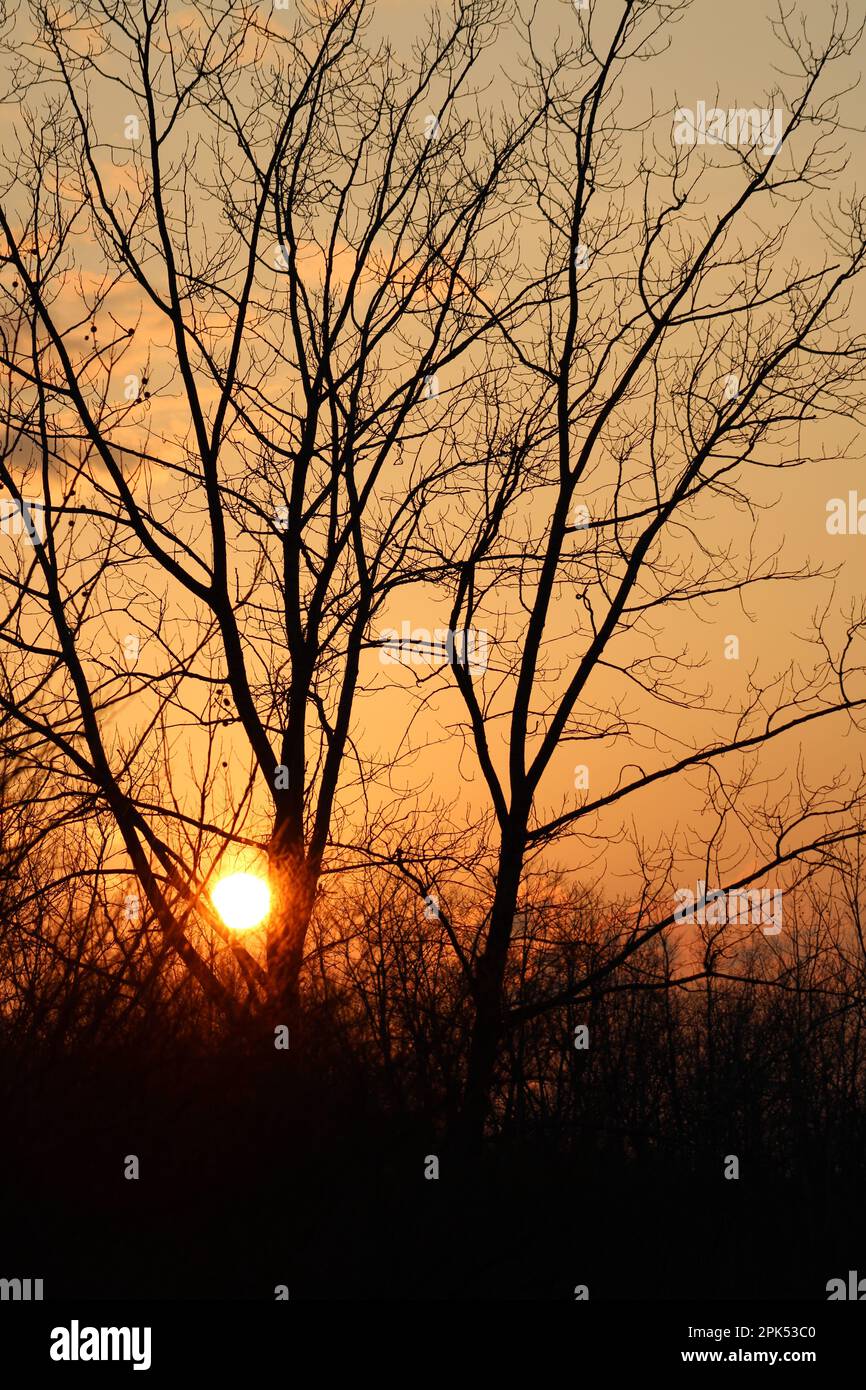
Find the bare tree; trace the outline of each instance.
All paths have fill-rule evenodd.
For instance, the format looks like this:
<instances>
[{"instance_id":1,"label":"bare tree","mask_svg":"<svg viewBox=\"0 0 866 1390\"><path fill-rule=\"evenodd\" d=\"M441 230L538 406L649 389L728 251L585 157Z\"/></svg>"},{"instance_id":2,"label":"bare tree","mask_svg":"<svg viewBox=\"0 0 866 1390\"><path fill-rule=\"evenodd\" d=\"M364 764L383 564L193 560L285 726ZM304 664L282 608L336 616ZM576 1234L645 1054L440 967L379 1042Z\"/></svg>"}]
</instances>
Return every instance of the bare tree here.
<instances>
[{"instance_id":1,"label":"bare tree","mask_svg":"<svg viewBox=\"0 0 866 1390\"><path fill-rule=\"evenodd\" d=\"M495 627L495 661L480 675L455 661L451 668L496 824L495 893L471 967L474 1016L461 1134L478 1142L502 1042L515 1023L591 994L675 922L670 900L687 861L705 860L704 882L744 893L774 871L793 881L826 853L859 835L862 786L858 772L817 775L797 742L831 719L856 729L863 702L863 609L833 598L834 570L794 559L762 524L780 496L790 501L801 468L834 460L820 433L831 421L862 421L863 338L852 329L847 300L866 257L866 205L845 187L837 72L859 44L863 26L834 9L814 40L781 10L774 28L792 78L767 96L751 136L735 123L710 150L675 135L683 113L657 112L648 92L644 117L625 119L626 88L638 92L640 68L662 50L686 5L623 3L615 20L581 16L571 43L544 44L535 14L524 37L529 76L520 89L520 108L540 112L522 167L535 220L514 269L528 314L498 319L511 379L506 399L496 399L479 457L494 433L509 464L503 484L480 500L474 545L453 586L452 628ZM679 799L701 780L707 800L692 832L674 827L670 838L636 833L636 865L644 885L605 959L576 980L527 1000L509 986L515 915L527 866L567 837L578 837L577 863L590 862L654 791ZM753 669L743 701L715 697L684 624L706 622L715 607L769 588L804 593L812 583L828 585L805 600L817 612L811 654L771 677ZM613 758L609 789L552 804L564 747L576 751L586 775L593 745ZM805 266L796 229L811 216L819 230L824 256ZM531 481L532 499L509 492L513 475ZM794 774L777 788L777 747ZM703 968L711 976L719 944L706 941ZM836 201L815 201L826 188L838 191Z\"/></svg>"},{"instance_id":2,"label":"bare tree","mask_svg":"<svg viewBox=\"0 0 866 1390\"><path fill-rule=\"evenodd\" d=\"M626 76L644 77L688 4L628 0L604 15L561 7L567 34L497 0L455 0L446 19L434 13L410 58L399 59L368 0L329 0L285 17L241 0L173 7L82 2L63 15L37 5L31 32L4 31L8 93L21 101L17 148L6 145L2 188L4 431L0 478L22 534L4 554L1 707L14 724L20 757L108 826L104 865L134 873L166 946L228 1019L250 1009L295 1022L313 909L327 873L373 866L436 907L419 928L417 951L394 937L395 905L378 953L344 965L389 1054L388 983L368 963L385 960L394 980L441 985L449 1019L471 1003L461 1135L478 1141L501 1055L521 1042L511 1029L627 982L634 959L663 959L683 864L697 859L726 892L746 891L776 871L791 887L860 833L859 777L817 776L792 748L832 720L856 723L862 704L862 612L833 595L831 570L790 556L766 525L806 463L831 464L815 429L861 413L863 344L848 324L847 301L866 254L864 204L846 190L835 72L857 48L861 30L834 9L814 43L779 15L775 31L796 72L710 149L670 138L683 118L646 96L642 115L626 110ZM631 832L638 889L553 972L530 968L526 932L514 932L535 869L568 841L595 903L594 856ZM753 671L744 701L716 696L689 634L719 606L790 585L816 610L813 655L772 676ZM381 630L399 596L413 603L434 584L447 597L449 646L439 668L390 687L395 726L387 747L365 733L367 700L384 695ZM220 924L207 899L216 871L246 853L266 856L274 897L265 967ZM443 795L425 804L421 759L440 735L473 759L487 802L466 818L476 841L461 857L439 845ZM694 828L652 837L617 824L650 797L699 784L705 797ZM601 749L614 770L608 789L562 799L555 776L565 749ZM706 989L707 1037L713 1037L714 979L734 962L732 933L708 930L686 974ZM790 248L804 213L817 218L826 254L810 267ZM504 81L489 58L504 32L519 43L517 76ZM311 961L327 996L330 942L313 935ZM778 755L795 768L791 785L770 789ZM468 659L474 635L490 635L488 662ZM401 1039L411 1035L411 1003L402 1006ZM653 984L683 982L666 963Z\"/></svg>"},{"instance_id":3,"label":"bare tree","mask_svg":"<svg viewBox=\"0 0 866 1390\"><path fill-rule=\"evenodd\" d=\"M363 652L376 645L374 621L393 591L452 570L456 559L430 542L456 474L466 396L438 395L437 374L463 361L466 387L487 370L484 342L509 305L510 288L499 262L499 192L539 113L486 128L474 77L505 13L499 0L455 4L450 20L436 18L410 64L373 36L366 0L330 0L288 20L241 0L173 12L167 3L120 5L85 2L63 16L39 6L32 35L12 46L9 82L31 85L3 186L5 442L0 478L24 516L37 516L46 533L5 572L3 707L28 735L30 754L92 789L109 813L162 932L210 996L231 1013L237 1000L203 959L208 933L219 926L206 903L202 864L242 845L266 850L273 894L266 973L234 942L249 988L294 1017L306 934L329 840L361 841L371 785L395 760L358 743ZM232 727L220 769L194 731ZM184 761L193 765L199 791L190 798L176 789ZM198 828L207 844L191 858L184 836ZM107 636L128 613L128 648ZM160 765L159 737L172 739L172 758ZM468 287L484 283L490 303L482 308Z\"/></svg>"}]
</instances>

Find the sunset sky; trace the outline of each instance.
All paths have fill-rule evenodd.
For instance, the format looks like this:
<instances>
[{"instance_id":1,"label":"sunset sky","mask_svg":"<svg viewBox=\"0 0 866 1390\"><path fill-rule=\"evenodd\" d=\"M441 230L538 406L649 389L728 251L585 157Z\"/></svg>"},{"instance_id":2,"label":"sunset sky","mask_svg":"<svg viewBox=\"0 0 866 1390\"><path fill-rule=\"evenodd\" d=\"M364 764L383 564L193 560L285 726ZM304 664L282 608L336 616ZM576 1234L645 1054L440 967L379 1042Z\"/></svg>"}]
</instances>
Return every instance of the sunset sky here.
<instances>
[{"instance_id":1,"label":"sunset sky","mask_svg":"<svg viewBox=\"0 0 866 1390\"><path fill-rule=\"evenodd\" d=\"M750 517L720 497L699 501L694 518L698 535L731 545L735 557L778 553L780 566L824 565L839 576L800 585L765 584L693 610L671 608L657 637L658 649L697 664L684 708L655 707L635 684L600 667L587 689L593 705L608 712L617 701L644 730L631 738L576 743L563 740L538 790L538 813L558 814L576 804L575 766L588 765L593 796L612 788L627 765L656 766L659 738L675 748L724 732L727 712L741 707L750 680L769 679L793 661L810 665L805 639L811 616L829 605L831 628L839 635L847 607L861 592L860 537L827 535L827 500L848 495L860 479L859 421L843 399L834 419L823 409L798 439L793 429L761 449L761 460L772 465L802 454L815 460L795 473L749 467L747 494L760 507L752 537ZM744 0L724 6L698 4L670 29L652 62L630 64L617 109L622 166L616 177L625 218L639 215L639 184L629 173L641 159L670 158L674 108L716 102L721 108L782 105L776 83L795 89L767 16ZM383 664L376 649L362 658L362 687L352 729L365 755L394 764L389 787L367 789L371 804L388 805L395 792L442 809L456 828L489 811L489 797L465 735L465 712L449 678ZM143 450L155 460L177 462L194 439L171 342L171 325L128 276L121 275L97 315L99 340L135 324L135 338L113 350L110 378L103 363L86 368L91 388L119 412L130 376L147 379L150 401L132 407L110 429L115 448ZM117 654L127 633L139 633L144 668L191 649L201 634L190 605L166 576L129 550L129 561L106 588L99 619L90 627L88 660L123 666ZM825 267L834 257L826 233L829 208L854 187L862 144L855 91L839 102L849 163L832 189L794 202L764 199L755 238L780 228L770 281L780 285L791 267ZM124 140L124 121L136 104L121 88L92 75L88 83L97 168L121 218L135 198L134 144ZM74 359L87 359L91 299L114 273L101 246L86 231L72 239L52 307ZM490 668L482 684L494 700L490 737L494 760L503 768L513 685L507 671L524 639L515 586L504 580L492 592L484 613L491 640ZM448 437L436 426L462 405L473 357L437 372L440 396L421 404L415 437L383 474L382 503L387 508ZM840 717L778 743L763 755L761 778L790 773L803 743L805 775L822 776L857 765L848 719ZM686 842L700 812L702 794L681 778L630 801L626 820L647 843L673 836L686 863ZM187 542L191 556L207 554L201 490L178 491L178 477L153 463L136 474L134 488ZM165 148L170 162L200 136L195 172L205 181L184 216L193 247L216 249L219 213L205 186L219 171L205 152L215 130L202 110L187 115ZM177 793L194 807L205 742L201 686L188 680L171 720L170 757ZM473 82L481 111L519 110L525 46L504 21ZM600 840L558 844L551 861L600 875L606 864L627 894L634 856L615 839L623 817L615 807L597 828ZM371 637L403 623L432 632L448 626L448 597L441 588L419 585L398 591L372 623ZM217 733L216 763L227 762L209 792L210 813L219 824L237 808L250 770L246 741L234 727ZM592 311L608 312L635 260L637 242L625 227L593 258ZM549 653L564 675L586 644L573 585L564 571L548 629ZM692 217L708 219L730 197L738 178L725 154L707 147L694 150L689 172L703 179ZM508 525L526 557L543 552L555 490L537 486L512 511ZM513 277L538 271L541 226L527 189L508 214L515 235L506 262ZM428 8L383 2L374 7L369 42L380 33L404 56L429 20ZM280 349L280 270L263 259L257 273L263 301L255 330ZM534 42L545 53L579 21L571 4L547 0L535 9ZM148 719L154 706L148 694L136 694L134 671L126 695L112 708L115 749ZM279 630L250 629L248 654L255 681L271 677L284 666ZM615 473L600 450L580 495L594 514L609 515ZM261 387L279 412L296 401L297 382L287 364L266 367ZM219 352L227 342L233 315L212 305L198 314L206 342ZM445 550L457 543L458 510L445 492L429 514ZM260 553L258 543L237 534L229 560L242 590ZM381 350L382 385L411 366L412 345L390 341ZM634 431L638 460L649 398L639 392L619 414L617 427ZM599 0L592 10L592 34L600 47L621 7ZM677 389L678 360L690 339L682 330L659 385L662 401ZM692 539L674 529L666 552L687 568L698 560ZM311 293L321 284L322 255L311 242L300 258ZM241 487L250 461L227 441L223 464ZM344 786L341 805L350 828L361 810L357 790ZM719 378L737 366L733 340L713 365ZM617 649L627 656L652 654L645 640L625 638ZM590 225L597 240L606 237L604 190ZM365 272L355 293L362 309L375 289L375 276ZM350 275L355 255L340 236L336 264ZM89 550L88 522L75 522L77 555ZM163 603L164 649L147 632ZM80 52L103 38L84 25L75 41ZM255 835L266 831L267 796L249 825ZM711 282L737 295L737 268ZM458 452L473 427L471 412L452 438ZM71 206L79 196L69 169L62 194ZM24 128L10 125L4 146L10 156ZM855 69L843 59L834 83L840 90ZM175 15L176 25L202 26L192 9ZM211 410L216 398L198 370L203 403ZM724 658L729 636L739 641L739 660ZM524 340L536 350L543 341L535 324ZM274 11L273 24L290 25L294 12ZM76 425L57 407L57 430ZM7 291L16 272L7 264L1 276ZM863 302L857 289L849 310L854 319ZM13 463L26 459L26 445L18 444ZM76 499L87 501L87 483L80 483ZM277 243L266 238L263 245L271 259ZM747 251L748 221L738 230ZM646 486L634 476L634 500ZM528 397L539 387L527 376Z\"/></svg>"}]
</instances>

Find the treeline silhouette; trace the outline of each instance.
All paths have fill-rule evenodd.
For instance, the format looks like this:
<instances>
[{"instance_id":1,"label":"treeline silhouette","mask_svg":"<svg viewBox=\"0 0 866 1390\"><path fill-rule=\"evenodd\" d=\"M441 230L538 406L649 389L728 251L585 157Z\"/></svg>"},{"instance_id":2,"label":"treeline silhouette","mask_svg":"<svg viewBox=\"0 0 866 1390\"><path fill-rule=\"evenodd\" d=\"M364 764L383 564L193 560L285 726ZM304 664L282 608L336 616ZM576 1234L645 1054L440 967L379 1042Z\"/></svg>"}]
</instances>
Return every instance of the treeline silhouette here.
<instances>
[{"instance_id":1,"label":"treeline silhouette","mask_svg":"<svg viewBox=\"0 0 866 1390\"><path fill-rule=\"evenodd\" d=\"M48 1295L269 1298L284 1284L293 1298L571 1298L580 1284L595 1298L825 1298L826 1281L863 1262L865 964L849 894L809 880L787 901L785 935L771 940L756 929L733 949L722 932L695 952L696 926L673 929L581 999L532 1016L532 1001L587 977L622 937L625 908L541 879L519 925L508 990L527 1015L513 1022L500 1058L483 1151L468 1156L453 1141L468 1045L467 985L435 919L383 874L370 874L363 893L329 894L305 965L302 1022L287 1052L274 1047L273 1020L252 1015L231 1029L150 929L123 930L96 897L82 906L80 882L40 892L40 854L32 848L25 863L4 855L1 978L5 1039L0 1074L4 1120L5 1262L45 1278ZM139 1180L124 1178L125 1159L139 1157Z\"/></svg>"}]
</instances>

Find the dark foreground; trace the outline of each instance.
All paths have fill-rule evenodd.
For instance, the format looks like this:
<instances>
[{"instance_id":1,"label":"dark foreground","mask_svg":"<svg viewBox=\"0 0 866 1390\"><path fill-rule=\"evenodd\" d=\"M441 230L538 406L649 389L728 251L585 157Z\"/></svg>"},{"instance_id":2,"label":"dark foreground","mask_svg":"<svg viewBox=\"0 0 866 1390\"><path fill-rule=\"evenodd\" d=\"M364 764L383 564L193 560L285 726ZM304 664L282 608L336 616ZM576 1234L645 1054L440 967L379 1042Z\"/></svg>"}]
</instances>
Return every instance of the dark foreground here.
<instances>
[{"instance_id":1,"label":"dark foreground","mask_svg":"<svg viewBox=\"0 0 866 1390\"><path fill-rule=\"evenodd\" d=\"M43 1278L46 1299L272 1300L281 1285L293 1300L567 1300L583 1285L591 1300L827 1300L827 1282L866 1268L862 1135L849 1123L844 1152L812 1144L804 1127L802 1151L782 1167L741 1151L739 1180L724 1179L725 1147L680 1143L673 1127L650 1140L591 1132L492 1139L475 1163L460 1158L428 1122L385 1105L355 1070L309 1074L277 1057L264 1064L248 1052L144 1057L137 1052L6 1058L3 1069L4 1138L1 1175L5 1199L1 1276ZM138 1180L123 1176L132 1155L138 1157ZM439 1160L439 1179L424 1177L434 1154Z\"/></svg>"}]
</instances>

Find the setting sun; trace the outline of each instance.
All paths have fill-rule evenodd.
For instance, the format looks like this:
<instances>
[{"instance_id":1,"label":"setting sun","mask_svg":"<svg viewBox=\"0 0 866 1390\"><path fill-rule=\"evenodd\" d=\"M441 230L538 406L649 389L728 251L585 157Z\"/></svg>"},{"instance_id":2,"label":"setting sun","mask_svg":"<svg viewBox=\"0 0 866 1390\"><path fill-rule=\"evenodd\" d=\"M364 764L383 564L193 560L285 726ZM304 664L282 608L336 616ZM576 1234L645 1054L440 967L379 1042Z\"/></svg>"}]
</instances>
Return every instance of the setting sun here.
<instances>
[{"instance_id":1,"label":"setting sun","mask_svg":"<svg viewBox=\"0 0 866 1390\"><path fill-rule=\"evenodd\" d=\"M227 927L234 931L244 931L258 926L266 917L270 908L270 890L266 880L254 874L239 872L225 877L217 883L211 894L212 901Z\"/></svg>"}]
</instances>

